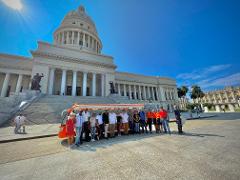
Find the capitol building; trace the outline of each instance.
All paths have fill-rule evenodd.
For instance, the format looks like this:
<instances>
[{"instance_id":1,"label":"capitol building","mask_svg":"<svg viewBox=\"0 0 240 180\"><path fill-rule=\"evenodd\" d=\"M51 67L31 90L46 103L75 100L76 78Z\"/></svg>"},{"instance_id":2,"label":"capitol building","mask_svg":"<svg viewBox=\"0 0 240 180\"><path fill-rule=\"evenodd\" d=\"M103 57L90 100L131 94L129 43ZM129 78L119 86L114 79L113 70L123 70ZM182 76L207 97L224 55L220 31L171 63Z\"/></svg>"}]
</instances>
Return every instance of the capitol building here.
<instances>
[{"instance_id":1,"label":"capitol building","mask_svg":"<svg viewBox=\"0 0 240 180\"><path fill-rule=\"evenodd\" d=\"M32 77L38 74L43 76L40 83L41 87L41 92L49 96L77 96L82 97L87 96L96 97L110 97L110 86L113 82L118 96L127 98L130 101L145 103L152 102L170 108L177 102L177 92L176 81L170 78L133 74L129 72L122 72L116 71L117 67L112 56L106 55L101 53L103 45L99 36L93 20L87 15L83 5L76 10L70 11L63 19L59 27L54 31L53 35L54 43L38 41L38 46L36 50L31 50L32 57L26 57L4 54L0 54L0 88L1 98L13 95L20 94L31 87L31 81Z\"/></svg>"}]
</instances>

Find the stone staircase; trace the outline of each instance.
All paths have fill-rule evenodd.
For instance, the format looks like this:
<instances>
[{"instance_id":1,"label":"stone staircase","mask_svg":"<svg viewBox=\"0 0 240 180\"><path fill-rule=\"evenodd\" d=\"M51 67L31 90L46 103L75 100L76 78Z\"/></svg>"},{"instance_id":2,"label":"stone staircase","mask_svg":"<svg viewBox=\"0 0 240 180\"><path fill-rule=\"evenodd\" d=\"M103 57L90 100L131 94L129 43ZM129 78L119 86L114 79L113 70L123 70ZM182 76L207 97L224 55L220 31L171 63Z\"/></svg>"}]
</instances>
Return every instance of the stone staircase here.
<instances>
[{"instance_id":1,"label":"stone staircase","mask_svg":"<svg viewBox=\"0 0 240 180\"><path fill-rule=\"evenodd\" d=\"M32 124L37 124L56 123L60 123L61 121L61 112L65 109L69 108L70 107L75 103L82 104L105 104L134 103L142 103L138 101L130 100L125 97L87 97L83 97L63 96L51 95L47 95L42 97L38 100L39 101L33 103L27 108L22 112L27 118L27 124L31 125Z\"/></svg>"}]
</instances>

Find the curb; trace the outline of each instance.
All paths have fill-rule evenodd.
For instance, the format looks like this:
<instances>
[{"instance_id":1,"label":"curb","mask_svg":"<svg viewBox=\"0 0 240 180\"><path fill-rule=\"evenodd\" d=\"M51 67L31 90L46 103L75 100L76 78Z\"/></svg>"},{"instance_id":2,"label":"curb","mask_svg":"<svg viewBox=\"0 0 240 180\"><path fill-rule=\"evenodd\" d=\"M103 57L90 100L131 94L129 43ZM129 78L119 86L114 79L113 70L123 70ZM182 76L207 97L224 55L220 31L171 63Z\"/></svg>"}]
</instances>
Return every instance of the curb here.
<instances>
[{"instance_id":1,"label":"curb","mask_svg":"<svg viewBox=\"0 0 240 180\"><path fill-rule=\"evenodd\" d=\"M42 135L29 137L25 137L13 139L4 140L0 140L0 144L12 142L22 141L26 140L37 139L49 137L57 136L59 134L49 134L47 135Z\"/></svg>"},{"instance_id":2,"label":"curb","mask_svg":"<svg viewBox=\"0 0 240 180\"><path fill-rule=\"evenodd\" d=\"M187 120L191 120L202 119L209 118L217 116L218 115L212 115L208 116L198 117L190 118L185 119Z\"/></svg>"}]
</instances>

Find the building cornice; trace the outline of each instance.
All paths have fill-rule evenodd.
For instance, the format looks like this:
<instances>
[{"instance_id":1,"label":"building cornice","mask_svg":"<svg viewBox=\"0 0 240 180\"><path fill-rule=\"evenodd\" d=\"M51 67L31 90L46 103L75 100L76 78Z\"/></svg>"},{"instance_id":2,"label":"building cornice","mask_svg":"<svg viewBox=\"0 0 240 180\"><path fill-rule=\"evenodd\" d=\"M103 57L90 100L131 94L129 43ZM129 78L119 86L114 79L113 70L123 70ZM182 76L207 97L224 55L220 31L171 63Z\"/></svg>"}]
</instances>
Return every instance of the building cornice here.
<instances>
[{"instance_id":1,"label":"building cornice","mask_svg":"<svg viewBox=\"0 0 240 180\"><path fill-rule=\"evenodd\" d=\"M165 77L151 76L139 74L130 73L126 72L122 72L116 71L116 74L122 75L133 76L148 78L152 78L156 80L169 80L175 82L177 81L174 79Z\"/></svg>"},{"instance_id":2,"label":"building cornice","mask_svg":"<svg viewBox=\"0 0 240 180\"><path fill-rule=\"evenodd\" d=\"M85 60L77 58L69 57L55 54L42 52L38 51L31 51L31 52L34 58L35 57L42 57L56 60L56 59L61 61L70 62L75 62L84 64L89 65L93 65L99 67L111 68L116 69L116 66L111 64L102 63L90 61Z\"/></svg>"},{"instance_id":3,"label":"building cornice","mask_svg":"<svg viewBox=\"0 0 240 180\"><path fill-rule=\"evenodd\" d=\"M2 53L0 53L0 59L1 57L13 59L14 57L14 59L25 60L31 61L34 59L26 57L17 55L13 55Z\"/></svg>"},{"instance_id":4,"label":"building cornice","mask_svg":"<svg viewBox=\"0 0 240 180\"><path fill-rule=\"evenodd\" d=\"M102 54L96 54L98 53L82 50L76 49L64 46L53 44L47 43L49 42L38 41L38 44L41 44L54 47L59 48L64 50L65 49L77 52L82 51L80 52L90 54L92 55L99 56L107 58L109 58L113 59L113 57L111 56L106 55Z\"/></svg>"}]
</instances>

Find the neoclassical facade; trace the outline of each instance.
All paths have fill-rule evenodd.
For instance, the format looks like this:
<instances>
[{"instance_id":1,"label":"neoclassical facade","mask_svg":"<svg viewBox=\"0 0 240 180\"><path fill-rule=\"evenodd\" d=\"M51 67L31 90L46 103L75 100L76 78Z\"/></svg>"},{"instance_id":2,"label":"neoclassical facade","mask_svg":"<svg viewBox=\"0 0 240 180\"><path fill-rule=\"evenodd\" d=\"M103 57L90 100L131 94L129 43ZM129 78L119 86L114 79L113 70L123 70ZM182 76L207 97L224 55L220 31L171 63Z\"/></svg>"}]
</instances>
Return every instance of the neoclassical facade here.
<instances>
[{"instance_id":1,"label":"neoclassical facade","mask_svg":"<svg viewBox=\"0 0 240 180\"><path fill-rule=\"evenodd\" d=\"M204 97L199 100L199 102L203 104L205 103L209 103L214 105L217 112L223 111L221 110L224 108L226 108L230 110L231 111L235 111L233 110L239 108L240 104L240 87L227 87L225 88L220 90L210 91L205 93Z\"/></svg>"},{"instance_id":2,"label":"neoclassical facade","mask_svg":"<svg viewBox=\"0 0 240 180\"><path fill-rule=\"evenodd\" d=\"M80 6L76 11L69 12L64 18L61 24L53 34L54 40L53 44L49 43L38 41L38 46L36 50L31 51L32 58L4 54L0 54L0 87L1 97L5 97L11 95L11 93L20 93L31 86L31 78L38 73L43 76L41 82L41 92L49 95L72 96L108 96L110 93L110 83L113 82L119 96L123 96L127 97L131 100L146 101L166 103L172 106L177 100L177 95L176 80L169 78L159 77L140 75L116 71L117 66L114 63L113 57L101 53L102 47L102 43L99 37L94 23L86 13L84 7Z\"/></svg>"}]
</instances>

